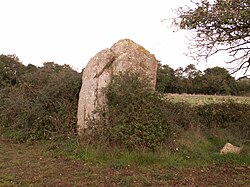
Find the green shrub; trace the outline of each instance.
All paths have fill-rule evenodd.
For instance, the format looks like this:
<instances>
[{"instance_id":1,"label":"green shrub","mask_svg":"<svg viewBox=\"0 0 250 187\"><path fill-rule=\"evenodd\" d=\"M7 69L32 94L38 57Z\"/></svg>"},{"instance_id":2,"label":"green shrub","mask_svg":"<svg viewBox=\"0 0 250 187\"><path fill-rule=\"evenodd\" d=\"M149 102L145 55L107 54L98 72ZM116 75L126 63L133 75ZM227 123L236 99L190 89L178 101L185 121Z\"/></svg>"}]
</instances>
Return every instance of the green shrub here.
<instances>
[{"instance_id":1,"label":"green shrub","mask_svg":"<svg viewBox=\"0 0 250 187\"><path fill-rule=\"evenodd\" d=\"M128 73L129 72L116 76L115 76L106 90L105 91L107 98L107 105L97 112L99 112L100 119L90 121L90 126L92 126L91 141L95 142L100 141L99 143L104 143L108 146L116 146L131 149L149 149L153 151L163 143L170 135L171 128L166 113L166 107L165 103L157 92L154 91L148 84L147 80L140 80L138 74Z\"/></svg>"},{"instance_id":2,"label":"green shrub","mask_svg":"<svg viewBox=\"0 0 250 187\"><path fill-rule=\"evenodd\" d=\"M173 102L170 101L166 102L166 107L167 109L166 114L171 122L171 124L175 126L176 127L185 129L185 130L190 128L194 126L198 126L199 125L199 121L197 120L197 116L195 115L195 111L193 107L189 104L182 102Z\"/></svg>"},{"instance_id":3,"label":"green shrub","mask_svg":"<svg viewBox=\"0 0 250 187\"><path fill-rule=\"evenodd\" d=\"M56 65L57 69L56 71L51 68L43 67L33 72L28 71L23 76L19 84L13 87L0 90L0 95L3 99L0 103L1 104L0 109L1 114L0 117L0 127L5 129L9 128L12 132L16 131L17 133L12 133L11 137L16 134L20 137L22 132L26 133L20 139L24 141L28 140L49 139L53 138L54 136L63 135L68 136L76 132L76 125L77 119L76 119L78 96L81 84L81 76L80 74L65 66ZM53 63L49 63L49 64L53 67Z\"/></svg>"},{"instance_id":4,"label":"green shrub","mask_svg":"<svg viewBox=\"0 0 250 187\"><path fill-rule=\"evenodd\" d=\"M226 128L230 130L235 130L240 131L243 135L250 131L250 105L248 104L238 103L231 101L230 101L223 103L219 103L209 104L201 106L196 106L195 109L197 114L200 118L200 121L205 127L210 128Z\"/></svg>"}]
</instances>

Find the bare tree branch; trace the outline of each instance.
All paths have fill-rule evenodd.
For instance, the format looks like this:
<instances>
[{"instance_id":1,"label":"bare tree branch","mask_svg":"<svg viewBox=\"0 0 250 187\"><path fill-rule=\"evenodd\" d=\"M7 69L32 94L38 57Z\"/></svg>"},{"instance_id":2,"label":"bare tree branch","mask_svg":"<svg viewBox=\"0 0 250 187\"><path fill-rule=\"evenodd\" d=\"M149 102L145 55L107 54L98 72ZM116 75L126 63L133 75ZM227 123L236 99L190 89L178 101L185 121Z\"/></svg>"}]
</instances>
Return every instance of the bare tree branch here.
<instances>
[{"instance_id":1,"label":"bare tree branch","mask_svg":"<svg viewBox=\"0 0 250 187\"><path fill-rule=\"evenodd\" d=\"M181 8L177 10L178 17L174 20L173 24L181 29L192 30L197 34L189 38L190 43L189 46L189 54L195 59L199 61L202 60L206 60L210 57L220 52L225 51L231 59L225 62L231 64L235 64L237 65L234 72L244 69L246 74L249 70L250 46L250 0L215 0L215 2L211 4L208 0L198 1L190 1L194 3L195 8L185 7L185 9Z\"/></svg>"}]
</instances>

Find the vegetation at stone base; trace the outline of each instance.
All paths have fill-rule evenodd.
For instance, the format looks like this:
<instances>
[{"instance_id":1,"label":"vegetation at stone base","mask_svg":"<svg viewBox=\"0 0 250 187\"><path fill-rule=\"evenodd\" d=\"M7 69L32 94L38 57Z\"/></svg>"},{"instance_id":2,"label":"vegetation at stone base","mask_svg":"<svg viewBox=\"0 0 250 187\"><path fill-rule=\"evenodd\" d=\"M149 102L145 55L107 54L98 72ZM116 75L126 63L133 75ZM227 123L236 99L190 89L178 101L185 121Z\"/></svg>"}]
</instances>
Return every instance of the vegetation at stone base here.
<instances>
[{"instance_id":1,"label":"vegetation at stone base","mask_svg":"<svg viewBox=\"0 0 250 187\"><path fill-rule=\"evenodd\" d=\"M230 133L225 130L216 131L220 137L206 134L206 135L197 129L191 129L180 132L179 136L175 138L173 143L166 145L166 149L159 150L154 153L149 150L137 151L139 150L131 150L115 147L111 149L104 146L94 147L91 145L87 145L81 144L81 140L73 139L58 139L55 141L50 141L46 148L53 157L64 157L71 159L83 160L96 165L107 165L115 169L120 169L132 167L145 167L154 166L162 168L196 167L214 164L215 165L223 165L225 164L233 166L239 165L246 166L250 166L250 147L249 142L245 144L243 152L241 155L230 154L226 155L220 155L219 151L227 141L233 142L235 145L240 146L241 142Z\"/></svg>"},{"instance_id":2,"label":"vegetation at stone base","mask_svg":"<svg viewBox=\"0 0 250 187\"><path fill-rule=\"evenodd\" d=\"M89 124L91 133L93 136L89 141L98 143L96 144L106 144L110 146L114 145L116 146L125 147L129 149L149 149L154 150L168 138L171 132L171 128L169 122L165 102L160 98L162 97L149 86L147 79L142 80L138 74L126 72L126 73L114 77L107 89L102 91L106 92L107 99L106 106L102 107L99 111L97 111L100 118L96 120L92 119Z\"/></svg>"},{"instance_id":3,"label":"vegetation at stone base","mask_svg":"<svg viewBox=\"0 0 250 187\"><path fill-rule=\"evenodd\" d=\"M107 165L114 169L128 169L132 166L141 167L149 167L151 166L163 168L196 167L210 165L222 165L226 164L235 166L239 165L250 166L250 145L248 141L250 137L248 132L250 128L249 119L250 105L235 103L213 104L197 106L193 106L183 103L166 103L168 110L172 112L171 115L167 115L168 121L173 127L171 135L167 140L158 146L154 152L150 149L127 149L126 145L131 142L119 142L123 147L118 145L117 142L112 142L113 139L109 139L110 142L103 142L109 138L105 135L114 136L114 133L119 133L120 128L115 131L108 129L93 129L94 136L87 140L92 142L85 143L87 137L85 136L81 139L70 139L66 140L62 137L49 142L48 149L52 155L66 157L70 159L77 159L92 163L97 165L102 164ZM223 147L226 142L230 142L238 146L244 145L243 153L240 156L232 154L221 156L218 151ZM109 134L102 134L104 130L110 130ZM127 134L122 130L120 134L122 133ZM221 110L225 108L230 110ZM112 144L108 146L107 143ZM228 119L223 119L228 117Z\"/></svg>"},{"instance_id":4,"label":"vegetation at stone base","mask_svg":"<svg viewBox=\"0 0 250 187\"><path fill-rule=\"evenodd\" d=\"M12 73L8 73L8 78L2 80L2 86L0 90L0 97L2 98L0 102L0 124L1 128L4 132L4 134L14 138L18 141L22 141L44 139L49 139L57 135L63 135L68 136L76 132L76 115L78 98L81 82L81 75L66 65L61 66L52 62L44 63L43 67L38 67L31 65L25 66L15 57L1 55L1 64L3 68L3 77L6 77L6 69L9 71L8 67L13 68ZM17 83L15 85L10 84L13 75Z\"/></svg>"},{"instance_id":5,"label":"vegetation at stone base","mask_svg":"<svg viewBox=\"0 0 250 187\"><path fill-rule=\"evenodd\" d=\"M192 54L193 51L195 57L199 60L200 59L206 59L213 55L223 51L227 52L231 60L227 61L235 65L235 71L242 69L247 73L249 73L250 61L249 51L250 35L250 24L249 20L250 14L250 0L216 0L211 2L207 0L201 1L190 1L194 3L192 7L187 6L181 7L177 10L178 16L175 20L175 25L179 27L180 29L191 30L195 32L194 36L189 40L191 40L190 49Z\"/></svg>"},{"instance_id":6,"label":"vegetation at stone base","mask_svg":"<svg viewBox=\"0 0 250 187\"><path fill-rule=\"evenodd\" d=\"M213 103L202 105L193 105L183 102L173 102L169 101L159 94L150 90L145 82L139 79L137 75L124 74L124 75L116 76L109 86L105 91L107 95L107 105L98 111L100 118L96 120L92 119L89 124L91 128L84 137L85 142L98 147L98 145L114 148L128 148L131 150L153 150L153 152L166 149L168 150L168 145L172 143L174 138L183 130L198 129L205 134L208 132L224 130L234 133L234 137L240 139L243 144L243 139L248 140L250 136L247 132L250 131L250 105L246 103L238 103L230 100L222 103ZM208 133L209 136L214 136Z\"/></svg>"},{"instance_id":7,"label":"vegetation at stone base","mask_svg":"<svg viewBox=\"0 0 250 187\"><path fill-rule=\"evenodd\" d=\"M159 64L158 66L157 81L156 88L159 92L164 93L180 93L195 94L218 95L234 95L249 96L250 92L250 79L246 76L242 77L237 80L235 80L229 72L225 68L217 67L212 68L208 68L203 72L196 69L195 65L191 64L183 68L179 68L175 70L167 65L163 65Z\"/></svg>"}]
</instances>

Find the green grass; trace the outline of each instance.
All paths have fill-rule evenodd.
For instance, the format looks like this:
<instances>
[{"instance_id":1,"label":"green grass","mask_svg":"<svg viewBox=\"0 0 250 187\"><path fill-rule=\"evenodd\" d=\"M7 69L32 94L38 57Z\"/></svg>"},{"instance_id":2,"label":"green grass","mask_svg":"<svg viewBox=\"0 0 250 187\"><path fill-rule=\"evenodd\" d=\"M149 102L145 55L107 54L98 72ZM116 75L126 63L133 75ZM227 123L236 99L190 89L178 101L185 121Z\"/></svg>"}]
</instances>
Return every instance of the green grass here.
<instances>
[{"instance_id":1,"label":"green grass","mask_svg":"<svg viewBox=\"0 0 250 187\"><path fill-rule=\"evenodd\" d=\"M27 132L25 130L21 129L17 130L17 129L6 128L2 127L0 129L0 134L3 138L10 139L15 142L26 142L27 140Z\"/></svg>"},{"instance_id":2,"label":"green grass","mask_svg":"<svg viewBox=\"0 0 250 187\"><path fill-rule=\"evenodd\" d=\"M156 153L144 150L131 151L123 149L115 148L95 147L88 145L81 144L76 137L66 138L62 136L51 140L25 143L13 143L6 141L0 141L0 186L54 186L60 183L63 186L104 186L105 184L119 186L184 186L188 184L192 184L212 186L215 179L218 186L225 186L229 182L235 186L249 186L250 182L249 174L250 160L250 145L248 144L241 155L229 154L220 156L219 151L227 141L239 146L240 140L225 132L216 132L219 134L214 136L201 134L199 131L192 130L188 130L178 133L178 137L172 139L168 147L163 147ZM212 181L205 181L207 177L211 178L212 175ZM0 136L0 140L7 137ZM189 176L188 180L185 176ZM227 176L231 176L229 180Z\"/></svg>"},{"instance_id":3,"label":"green grass","mask_svg":"<svg viewBox=\"0 0 250 187\"><path fill-rule=\"evenodd\" d=\"M102 147L96 148L90 146L82 145L76 139L72 139L61 141L62 140L51 142L46 148L55 156L61 156L70 159L82 160L95 165L105 165L115 169L125 169L131 167L149 167L154 166L166 168L185 167L194 167L215 164L225 164L236 165L238 164L250 166L250 158L249 145L245 145L245 152L240 155L229 154L227 155L219 155L220 150L228 140L224 137L198 136L196 132L188 131L175 140L175 145L173 145L171 149L167 148L162 148L156 153L149 151L142 150L132 151L116 148L106 148ZM239 142L231 138L231 143L237 144Z\"/></svg>"},{"instance_id":4,"label":"green grass","mask_svg":"<svg viewBox=\"0 0 250 187\"><path fill-rule=\"evenodd\" d=\"M218 103L222 103L226 102L231 101L238 103L241 103L250 104L250 97L232 96L228 96L210 95L201 95L183 94L165 94L165 98L170 101L177 102L184 102L193 105L193 106L198 105L211 104Z\"/></svg>"}]
</instances>

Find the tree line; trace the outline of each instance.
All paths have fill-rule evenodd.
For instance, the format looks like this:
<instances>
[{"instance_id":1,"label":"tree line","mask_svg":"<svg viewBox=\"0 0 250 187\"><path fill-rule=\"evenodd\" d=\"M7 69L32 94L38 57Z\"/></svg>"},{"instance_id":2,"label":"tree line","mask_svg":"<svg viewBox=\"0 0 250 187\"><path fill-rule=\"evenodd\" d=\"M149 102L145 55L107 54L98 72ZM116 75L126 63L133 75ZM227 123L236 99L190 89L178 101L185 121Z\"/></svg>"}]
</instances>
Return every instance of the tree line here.
<instances>
[{"instance_id":1,"label":"tree line","mask_svg":"<svg viewBox=\"0 0 250 187\"><path fill-rule=\"evenodd\" d=\"M192 94L225 95L250 95L250 79L247 77L242 77L236 80L225 68L219 67L208 68L203 72L197 69L194 64L189 64L184 68L180 67L174 70L174 69L167 65L163 65L159 63L158 67L157 76L157 82L156 87L157 91L164 93L183 93ZM21 63L19 59L16 55L0 55L0 70L1 74L0 79L0 90L9 86L28 84L26 82L40 82L41 86L45 86L49 82L48 78L54 76L64 76L68 73L77 76L80 80L81 73L76 72L68 65L59 65L53 62L44 63L43 67L38 67L34 65L30 64L26 66Z\"/></svg>"},{"instance_id":2,"label":"tree line","mask_svg":"<svg viewBox=\"0 0 250 187\"><path fill-rule=\"evenodd\" d=\"M237 80L224 68L220 67L207 68L204 72L197 70L194 64L190 64L184 68L181 67L175 70L170 67L166 65L159 64L158 68L157 79L157 84L156 86L158 91L165 93L178 93L197 94L220 95L245 95L245 96L250 94L250 79L247 77L243 77Z\"/></svg>"}]
</instances>

